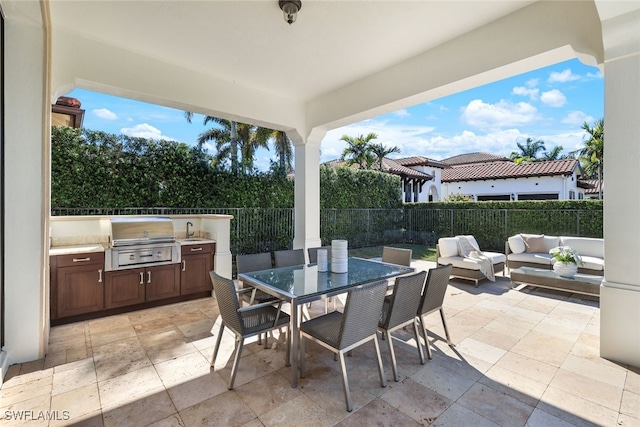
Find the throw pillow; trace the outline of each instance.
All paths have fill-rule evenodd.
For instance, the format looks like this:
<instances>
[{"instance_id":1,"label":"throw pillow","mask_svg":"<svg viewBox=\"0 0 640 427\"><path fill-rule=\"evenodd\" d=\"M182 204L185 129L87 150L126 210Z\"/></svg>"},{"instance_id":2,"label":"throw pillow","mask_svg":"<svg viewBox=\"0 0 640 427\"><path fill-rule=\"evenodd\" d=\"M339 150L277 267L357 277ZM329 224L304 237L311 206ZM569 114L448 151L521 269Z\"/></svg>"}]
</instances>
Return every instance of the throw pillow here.
<instances>
[{"instance_id":1,"label":"throw pillow","mask_svg":"<svg viewBox=\"0 0 640 427\"><path fill-rule=\"evenodd\" d=\"M509 247L512 253L517 254L522 253L526 251L526 246L523 239L521 235L515 235L510 237L509 236L508 241Z\"/></svg>"},{"instance_id":2,"label":"throw pillow","mask_svg":"<svg viewBox=\"0 0 640 427\"><path fill-rule=\"evenodd\" d=\"M544 235L536 236L528 236L522 235L525 244L527 253L547 253L547 251L544 239Z\"/></svg>"}]
</instances>

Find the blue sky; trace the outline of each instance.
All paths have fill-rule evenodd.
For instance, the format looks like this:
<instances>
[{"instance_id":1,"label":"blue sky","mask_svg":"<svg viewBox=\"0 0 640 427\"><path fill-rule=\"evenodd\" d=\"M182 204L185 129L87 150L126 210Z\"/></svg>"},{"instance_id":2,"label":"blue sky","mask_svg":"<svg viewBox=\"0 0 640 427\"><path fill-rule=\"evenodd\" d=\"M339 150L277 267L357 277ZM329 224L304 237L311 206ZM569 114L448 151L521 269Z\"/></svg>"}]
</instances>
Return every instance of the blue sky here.
<instances>
[{"instance_id":1,"label":"blue sky","mask_svg":"<svg viewBox=\"0 0 640 427\"><path fill-rule=\"evenodd\" d=\"M345 145L340 139L343 135L356 136L373 132L379 136L376 142L400 148L401 152L392 157L423 156L437 160L460 154L480 151L507 156L529 137L543 140L548 151L559 144L567 152L580 148L585 137L581 127L585 121L591 124L604 115L604 80L598 68L585 65L574 59L412 107L329 131L323 140L321 148L323 162L340 157ZM177 140L195 146L199 134L207 128L202 125L203 116L196 114L191 124L186 122L183 111L78 89L66 95L79 99L85 112L84 127L89 129L149 138ZM270 159L277 160L274 152L258 151L255 166L266 171ZM210 153L215 153L215 148L209 146Z\"/></svg>"}]
</instances>

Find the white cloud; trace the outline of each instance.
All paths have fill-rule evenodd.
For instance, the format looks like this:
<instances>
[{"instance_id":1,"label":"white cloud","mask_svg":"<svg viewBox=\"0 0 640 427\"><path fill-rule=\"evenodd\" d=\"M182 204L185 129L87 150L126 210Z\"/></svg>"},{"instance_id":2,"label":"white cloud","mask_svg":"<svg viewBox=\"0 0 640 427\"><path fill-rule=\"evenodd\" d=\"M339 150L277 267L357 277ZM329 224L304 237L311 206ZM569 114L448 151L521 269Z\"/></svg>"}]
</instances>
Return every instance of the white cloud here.
<instances>
[{"instance_id":1,"label":"white cloud","mask_svg":"<svg viewBox=\"0 0 640 427\"><path fill-rule=\"evenodd\" d=\"M561 72L551 72L547 81L549 83L563 83L571 81L579 80L581 76L573 74L570 69L566 69Z\"/></svg>"},{"instance_id":2,"label":"white cloud","mask_svg":"<svg viewBox=\"0 0 640 427\"><path fill-rule=\"evenodd\" d=\"M167 140L175 140L175 139L162 134L160 130L146 123L142 123L131 127L122 128L120 131L122 134L130 136L158 140L162 139Z\"/></svg>"},{"instance_id":3,"label":"white cloud","mask_svg":"<svg viewBox=\"0 0 640 427\"><path fill-rule=\"evenodd\" d=\"M461 119L467 124L481 128L501 128L529 124L536 120L540 119L537 109L530 104L525 102L513 103L509 101L502 100L496 104L488 104L479 99L470 102L467 106L463 108Z\"/></svg>"},{"instance_id":4,"label":"white cloud","mask_svg":"<svg viewBox=\"0 0 640 427\"><path fill-rule=\"evenodd\" d=\"M525 83L527 87L534 88L538 85L539 81L539 78L532 78Z\"/></svg>"},{"instance_id":5,"label":"white cloud","mask_svg":"<svg viewBox=\"0 0 640 427\"><path fill-rule=\"evenodd\" d=\"M567 100L565 95L560 91L556 89L552 89L552 90L542 93L540 99L543 103L549 106L554 107L561 107L565 105Z\"/></svg>"},{"instance_id":6,"label":"white cloud","mask_svg":"<svg viewBox=\"0 0 640 427\"><path fill-rule=\"evenodd\" d=\"M98 117L102 119L109 120L115 120L117 119L117 115L108 109L104 108L100 108L102 109L96 109L92 110L93 114Z\"/></svg>"},{"instance_id":7,"label":"white cloud","mask_svg":"<svg viewBox=\"0 0 640 427\"><path fill-rule=\"evenodd\" d=\"M539 89L535 88L520 86L513 88L512 93L516 95L525 96L529 97L532 100L537 100L539 95Z\"/></svg>"},{"instance_id":8,"label":"white cloud","mask_svg":"<svg viewBox=\"0 0 640 427\"><path fill-rule=\"evenodd\" d=\"M401 109L396 111L392 114L394 114L399 117L409 117L411 116L410 112L406 109Z\"/></svg>"},{"instance_id":9,"label":"white cloud","mask_svg":"<svg viewBox=\"0 0 640 427\"><path fill-rule=\"evenodd\" d=\"M564 124L581 126L585 122L590 123L596 120L591 116L581 111L571 111L560 121Z\"/></svg>"}]
</instances>

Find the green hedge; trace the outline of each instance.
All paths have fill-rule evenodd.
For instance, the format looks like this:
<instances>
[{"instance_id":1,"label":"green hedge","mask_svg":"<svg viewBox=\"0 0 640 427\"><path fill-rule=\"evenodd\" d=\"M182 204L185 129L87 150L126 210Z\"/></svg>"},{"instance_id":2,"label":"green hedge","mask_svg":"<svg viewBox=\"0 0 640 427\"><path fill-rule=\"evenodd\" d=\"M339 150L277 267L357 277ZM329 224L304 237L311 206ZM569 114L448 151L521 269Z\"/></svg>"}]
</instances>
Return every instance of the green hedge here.
<instances>
[{"instance_id":1,"label":"green hedge","mask_svg":"<svg viewBox=\"0 0 640 427\"><path fill-rule=\"evenodd\" d=\"M52 127L52 204L53 208L112 208L135 207L216 208L238 207L243 208L292 208L294 204L294 180L278 173L258 173L239 175L215 169L211 165L212 157L199 149L173 141L158 141L66 127ZM374 171L359 171L346 168L331 169L322 167L320 176L321 188L321 206L327 208L372 208L401 206L401 191L399 177Z\"/></svg>"}]
</instances>

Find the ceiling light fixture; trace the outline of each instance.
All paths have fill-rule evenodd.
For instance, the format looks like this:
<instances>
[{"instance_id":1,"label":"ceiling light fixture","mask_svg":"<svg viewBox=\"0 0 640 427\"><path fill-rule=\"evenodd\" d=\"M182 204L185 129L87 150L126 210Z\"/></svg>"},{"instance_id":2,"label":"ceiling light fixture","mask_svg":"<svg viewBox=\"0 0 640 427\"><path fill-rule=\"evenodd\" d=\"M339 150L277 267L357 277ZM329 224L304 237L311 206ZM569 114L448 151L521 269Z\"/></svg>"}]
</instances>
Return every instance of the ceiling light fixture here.
<instances>
[{"instance_id":1,"label":"ceiling light fixture","mask_svg":"<svg viewBox=\"0 0 640 427\"><path fill-rule=\"evenodd\" d=\"M296 21L297 14L301 8L301 0L279 0L279 7L283 12L284 18L287 23L291 24Z\"/></svg>"}]
</instances>

